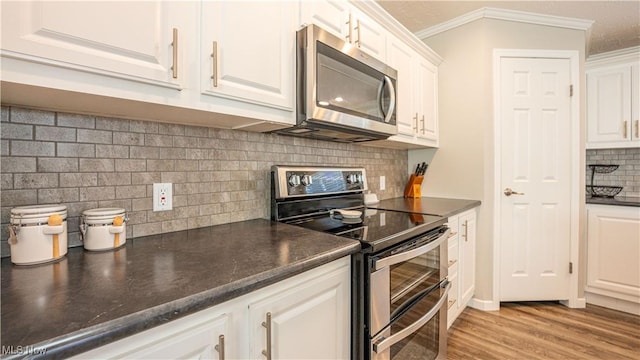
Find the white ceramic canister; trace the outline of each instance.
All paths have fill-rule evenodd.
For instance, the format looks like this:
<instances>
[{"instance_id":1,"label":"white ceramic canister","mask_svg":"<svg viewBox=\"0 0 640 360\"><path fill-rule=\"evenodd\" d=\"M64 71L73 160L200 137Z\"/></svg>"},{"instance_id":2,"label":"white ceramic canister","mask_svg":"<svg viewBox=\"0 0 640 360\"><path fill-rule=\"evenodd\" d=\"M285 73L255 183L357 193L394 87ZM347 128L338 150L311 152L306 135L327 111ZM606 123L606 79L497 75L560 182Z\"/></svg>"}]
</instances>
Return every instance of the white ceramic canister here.
<instances>
[{"instance_id":1,"label":"white ceramic canister","mask_svg":"<svg viewBox=\"0 0 640 360\"><path fill-rule=\"evenodd\" d=\"M66 255L68 250L67 233L67 207L59 204L49 204L18 207L11 209L10 220L10 236L9 241L11 252L11 261L18 265L26 265L43 263L56 260Z\"/></svg>"},{"instance_id":2,"label":"white ceramic canister","mask_svg":"<svg viewBox=\"0 0 640 360\"><path fill-rule=\"evenodd\" d=\"M93 251L108 250L118 248L126 243L126 223L128 219L126 216L125 209L119 208L99 208L84 211L81 220L80 229L83 235L84 249Z\"/></svg>"}]
</instances>

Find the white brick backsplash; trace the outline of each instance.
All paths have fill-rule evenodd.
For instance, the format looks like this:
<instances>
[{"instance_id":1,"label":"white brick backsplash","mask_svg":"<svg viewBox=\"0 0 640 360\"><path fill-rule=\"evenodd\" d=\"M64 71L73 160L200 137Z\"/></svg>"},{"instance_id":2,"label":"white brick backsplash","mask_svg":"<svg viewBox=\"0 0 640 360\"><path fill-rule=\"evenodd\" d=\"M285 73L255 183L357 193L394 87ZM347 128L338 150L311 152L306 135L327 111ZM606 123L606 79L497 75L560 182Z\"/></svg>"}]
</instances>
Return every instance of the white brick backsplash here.
<instances>
[{"instance_id":1,"label":"white brick backsplash","mask_svg":"<svg viewBox=\"0 0 640 360\"><path fill-rule=\"evenodd\" d=\"M67 204L70 217L76 224L83 210L101 207L123 207L130 213L131 237L137 237L269 216L270 167L274 164L309 165L337 165L365 166L370 176L387 174L387 189L379 198L402 196L407 166L406 151L379 148L233 130L169 124L43 111L24 108L2 107L2 133L1 186L2 214L0 226L4 228L9 221L9 211L13 206L53 203ZM152 185L156 182L170 182L174 184L174 211L152 212ZM82 246L77 229L69 229L70 246ZM0 242L0 257L10 256L5 237ZM631 162L636 153L632 151L624 161ZM636 181L633 177L624 181Z\"/></svg>"},{"instance_id":2,"label":"white brick backsplash","mask_svg":"<svg viewBox=\"0 0 640 360\"><path fill-rule=\"evenodd\" d=\"M55 156L55 142L28 141L16 140L12 140L10 144L10 150L12 156Z\"/></svg>"},{"instance_id":3,"label":"white brick backsplash","mask_svg":"<svg viewBox=\"0 0 640 360\"><path fill-rule=\"evenodd\" d=\"M78 114L58 113L57 116L57 122L58 126L67 127L80 128L95 129L95 118L92 116Z\"/></svg>"},{"instance_id":4,"label":"white brick backsplash","mask_svg":"<svg viewBox=\"0 0 640 360\"><path fill-rule=\"evenodd\" d=\"M9 114L10 121L14 123L34 124L47 125L55 125L55 113L51 112L32 109L12 107Z\"/></svg>"},{"instance_id":5,"label":"white brick backsplash","mask_svg":"<svg viewBox=\"0 0 640 360\"><path fill-rule=\"evenodd\" d=\"M33 126L31 125L21 124L3 123L0 127L2 134L3 139L33 140Z\"/></svg>"},{"instance_id":6,"label":"white brick backsplash","mask_svg":"<svg viewBox=\"0 0 640 360\"><path fill-rule=\"evenodd\" d=\"M72 128L66 128L47 126L36 126L35 140L51 141L76 142L76 130Z\"/></svg>"}]
</instances>

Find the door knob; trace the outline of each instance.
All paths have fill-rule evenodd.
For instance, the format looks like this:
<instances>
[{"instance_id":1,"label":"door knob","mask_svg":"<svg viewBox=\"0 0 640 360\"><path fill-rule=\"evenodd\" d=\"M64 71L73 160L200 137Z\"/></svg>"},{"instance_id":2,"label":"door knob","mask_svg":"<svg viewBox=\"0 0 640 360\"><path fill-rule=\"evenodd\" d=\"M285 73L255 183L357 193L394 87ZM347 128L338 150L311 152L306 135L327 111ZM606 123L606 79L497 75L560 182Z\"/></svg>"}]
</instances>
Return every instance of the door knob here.
<instances>
[{"instance_id":1,"label":"door knob","mask_svg":"<svg viewBox=\"0 0 640 360\"><path fill-rule=\"evenodd\" d=\"M517 195L524 195L524 193L514 191L510 188L506 188L504 191L504 193L506 196Z\"/></svg>"}]
</instances>

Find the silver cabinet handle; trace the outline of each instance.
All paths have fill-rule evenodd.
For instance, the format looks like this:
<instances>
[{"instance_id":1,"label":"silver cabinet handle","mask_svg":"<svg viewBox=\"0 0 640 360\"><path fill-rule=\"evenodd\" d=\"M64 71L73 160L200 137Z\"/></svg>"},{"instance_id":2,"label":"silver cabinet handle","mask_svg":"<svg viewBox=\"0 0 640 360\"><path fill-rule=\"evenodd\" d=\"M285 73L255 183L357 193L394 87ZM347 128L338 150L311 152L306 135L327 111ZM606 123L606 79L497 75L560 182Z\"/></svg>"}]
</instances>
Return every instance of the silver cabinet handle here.
<instances>
[{"instance_id":1,"label":"silver cabinet handle","mask_svg":"<svg viewBox=\"0 0 640 360\"><path fill-rule=\"evenodd\" d=\"M623 123L623 136L626 140L628 134L627 127L627 122L626 119Z\"/></svg>"},{"instance_id":2,"label":"silver cabinet handle","mask_svg":"<svg viewBox=\"0 0 640 360\"><path fill-rule=\"evenodd\" d=\"M422 124L422 133L424 136L425 132L425 116L424 113L421 120Z\"/></svg>"},{"instance_id":3,"label":"silver cabinet handle","mask_svg":"<svg viewBox=\"0 0 640 360\"><path fill-rule=\"evenodd\" d=\"M506 188L504 191L504 193L506 196L517 195L525 195L525 194L520 192L514 191L510 188Z\"/></svg>"},{"instance_id":4,"label":"silver cabinet handle","mask_svg":"<svg viewBox=\"0 0 640 360\"><path fill-rule=\"evenodd\" d=\"M271 339L272 335L271 322L271 318L272 316L270 312L266 312L266 321L262 323L262 326L266 328L266 350L263 350L262 353L266 358L267 360L271 360L272 358Z\"/></svg>"},{"instance_id":5,"label":"silver cabinet handle","mask_svg":"<svg viewBox=\"0 0 640 360\"><path fill-rule=\"evenodd\" d=\"M463 237L465 238L465 242L468 241L468 220L465 220L464 224L463 225L465 229Z\"/></svg>"},{"instance_id":6,"label":"silver cabinet handle","mask_svg":"<svg viewBox=\"0 0 640 360\"><path fill-rule=\"evenodd\" d=\"M356 20L357 38L358 39L354 42L356 43L358 48L362 47L361 46L361 37L360 24L360 20Z\"/></svg>"},{"instance_id":7,"label":"silver cabinet handle","mask_svg":"<svg viewBox=\"0 0 640 360\"><path fill-rule=\"evenodd\" d=\"M225 359L224 344L224 335L220 335L218 339L218 343L219 344L215 345L215 350L218 351L219 355L219 360L223 360Z\"/></svg>"},{"instance_id":8,"label":"silver cabinet handle","mask_svg":"<svg viewBox=\"0 0 640 360\"><path fill-rule=\"evenodd\" d=\"M348 35L345 37L348 39L349 43L352 43L352 15L350 12L347 23L348 27Z\"/></svg>"},{"instance_id":9,"label":"silver cabinet handle","mask_svg":"<svg viewBox=\"0 0 640 360\"><path fill-rule=\"evenodd\" d=\"M635 135L636 139L640 139L640 120L635 120Z\"/></svg>"},{"instance_id":10,"label":"silver cabinet handle","mask_svg":"<svg viewBox=\"0 0 640 360\"><path fill-rule=\"evenodd\" d=\"M375 260L373 266L376 271L384 267L393 265L413 258L422 255L431 251L439 246L446 240L447 240L450 232L449 227L445 232L435 240L428 243L417 248L395 254L390 256Z\"/></svg>"},{"instance_id":11,"label":"silver cabinet handle","mask_svg":"<svg viewBox=\"0 0 640 360\"><path fill-rule=\"evenodd\" d=\"M418 129L418 114L416 111L416 114L414 118L413 118L415 121L415 125L414 129L417 133Z\"/></svg>"},{"instance_id":12,"label":"silver cabinet handle","mask_svg":"<svg viewBox=\"0 0 640 360\"><path fill-rule=\"evenodd\" d=\"M218 79L217 68L218 58L217 41L213 41L212 48L212 55L211 53L212 61L212 74L211 78L213 82L213 87L217 87L218 83Z\"/></svg>"},{"instance_id":13,"label":"silver cabinet handle","mask_svg":"<svg viewBox=\"0 0 640 360\"><path fill-rule=\"evenodd\" d=\"M178 30L177 28L173 28L173 37L172 44L171 44L173 48L173 57L172 74L173 78L177 78L178 76Z\"/></svg>"}]
</instances>

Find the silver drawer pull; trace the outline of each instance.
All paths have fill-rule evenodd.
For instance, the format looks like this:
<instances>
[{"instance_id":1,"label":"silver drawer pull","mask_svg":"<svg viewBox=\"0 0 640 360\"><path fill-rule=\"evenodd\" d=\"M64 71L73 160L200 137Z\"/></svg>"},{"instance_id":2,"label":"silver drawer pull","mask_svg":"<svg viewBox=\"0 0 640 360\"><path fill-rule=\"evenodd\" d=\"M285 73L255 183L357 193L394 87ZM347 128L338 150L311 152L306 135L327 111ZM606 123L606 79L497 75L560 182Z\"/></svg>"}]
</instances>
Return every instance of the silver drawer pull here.
<instances>
[{"instance_id":1,"label":"silver drawer pull","mask_svg":"<svg viewBox=\"0 0 640 360\"><path fill-rule=\"evenodd\" d=\"M173 78L177 78L178 76L178 30L177 28L173 28L173 33L172 35L173 39L172 46L173 50L172 57L173 58L172 73Z\"/></svg>"},{"instance_id":2,"label":"silver drawer pull","mask_svg":"<svg viewBox=\"0 0 640 360\"><path fill-rule=\"evenodd\" d=\"M225 360L225 354L224 349L225 351L224 344L224 335L220 335L218 339L218 343L219 344L215 345L215 350L218 351L219 355L219 360Z\"/></svg>"},{"instance_id":3,"label":"silver drawer pull","mask_svg":"<svg viewBox=\"0 0 640 360\"><path fill-rule=\"evenodd\" d=\"M272 316L270 312L266 312L266 321L262 323L262 326L266 328L266 350L263 350L262 353L266 358L267 360L271 360L272 358L271 339L272 335L271 322L271 318Z\"/></svg>"},{"instance_id":4,"label":"silver drawer pull","mask_svg":"<svg viewBox=\"0 0 640 360\"><path fill-rule=\"evenodd\" d=\"M213 86L216 87L218 86L218 73L217 69L218 67L218 50L217 41L213 41L212 48L212 55L211 53L212 61L212 74L211 78L213 83Z\"/></svg>"}]
</instances>

